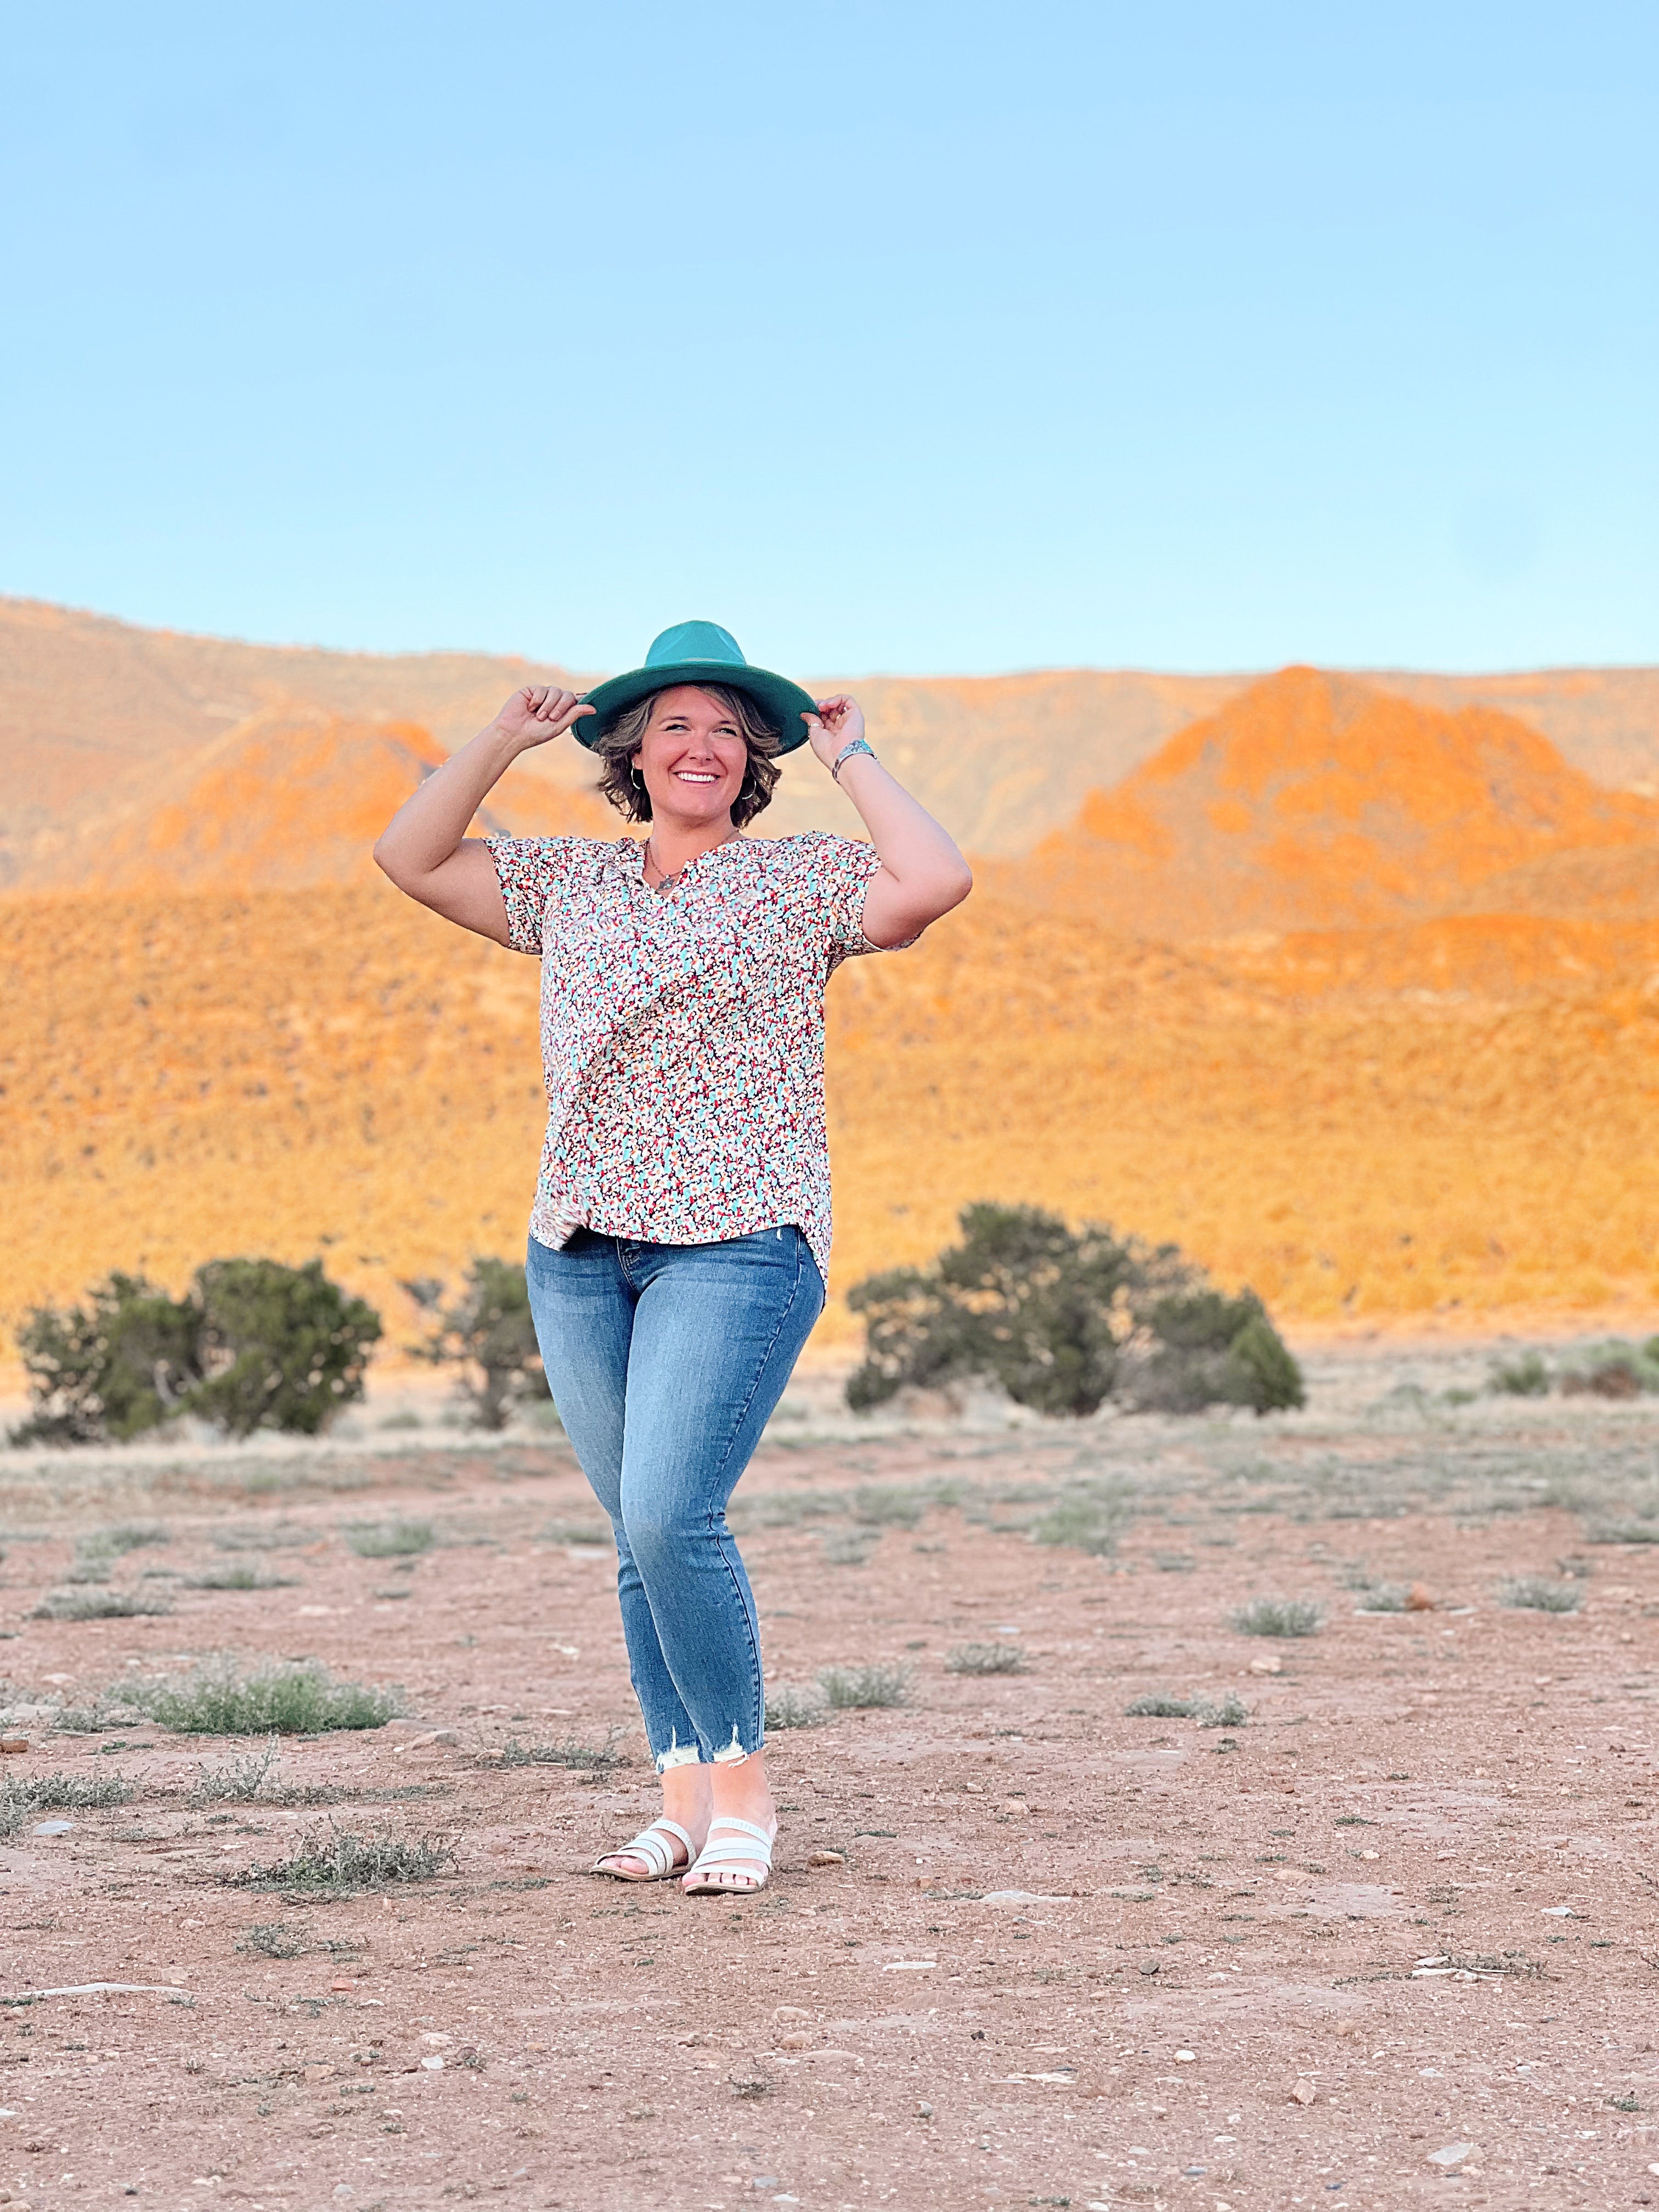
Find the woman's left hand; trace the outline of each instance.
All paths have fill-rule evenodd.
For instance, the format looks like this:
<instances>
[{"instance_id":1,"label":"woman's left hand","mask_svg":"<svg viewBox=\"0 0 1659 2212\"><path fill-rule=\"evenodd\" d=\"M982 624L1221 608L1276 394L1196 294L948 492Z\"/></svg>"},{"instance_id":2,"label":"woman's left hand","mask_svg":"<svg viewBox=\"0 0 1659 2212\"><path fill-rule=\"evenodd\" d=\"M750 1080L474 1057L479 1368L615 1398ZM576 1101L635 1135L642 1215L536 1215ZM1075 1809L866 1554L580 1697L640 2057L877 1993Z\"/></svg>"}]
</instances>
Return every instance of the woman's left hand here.
<instances>
[{"instance_id":1,"label":"woman's left hand","mask_svg":"<svg viewBox=\"0 0 1659 2212\"><path fill-rule=\"evenodd\" d=\"M828 769L845 746L865 735L865 725L862 712L855 700L848 695L839 695L817 702L817 715L802 714L809 732L809 742L816 756Z\"/></svg>"}]
</instances>

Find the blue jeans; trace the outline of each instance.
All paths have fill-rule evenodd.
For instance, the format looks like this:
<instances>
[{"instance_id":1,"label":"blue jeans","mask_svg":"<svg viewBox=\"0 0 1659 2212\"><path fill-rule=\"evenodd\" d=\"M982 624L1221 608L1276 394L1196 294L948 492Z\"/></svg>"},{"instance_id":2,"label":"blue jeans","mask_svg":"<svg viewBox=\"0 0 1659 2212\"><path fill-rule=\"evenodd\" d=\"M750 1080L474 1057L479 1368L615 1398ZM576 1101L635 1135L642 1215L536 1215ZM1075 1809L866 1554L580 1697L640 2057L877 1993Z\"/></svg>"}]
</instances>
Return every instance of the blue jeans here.
<instances>
[{"instance_id":1,"label":"blue jeans","mask_svg":"<svg viewBox=\"0 0 1659 2212\"><path fill-rule=\"evenodd\" d=\"M618 1590L632 1680L657 1768L740 1759L761 1748L765 1730L759 1631L749 1580L726 1520L726 1507L824 1304L824 1285L803 1232L790 1224L726 1241L677 1246L577 1231L562 1250L530 1240L526 1268L531 1307L553 1400L589 1483L611 1520L618 1553Z\"/></svg>"}]
</instances>

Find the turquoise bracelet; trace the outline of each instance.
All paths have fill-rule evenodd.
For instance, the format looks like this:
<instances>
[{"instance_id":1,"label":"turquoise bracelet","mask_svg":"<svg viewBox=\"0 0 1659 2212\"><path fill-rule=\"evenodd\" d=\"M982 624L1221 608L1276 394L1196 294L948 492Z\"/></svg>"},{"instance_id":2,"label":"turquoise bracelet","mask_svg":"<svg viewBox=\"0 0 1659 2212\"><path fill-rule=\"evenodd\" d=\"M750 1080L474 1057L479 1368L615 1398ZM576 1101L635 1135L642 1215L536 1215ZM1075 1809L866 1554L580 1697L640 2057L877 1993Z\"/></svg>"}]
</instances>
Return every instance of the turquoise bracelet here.
<instances>
[{"instance_id":1,"label":"turquoise bracelet","mask_svg":"<svg viewBox=\"0 0 1659 2212\"><path fill-rule=\"evenodd\" d=\"M863 737L853 740L839 753L831 767L832 779L839 783L842 769L848 760L860 754L875 758L873 750Z\"/></svg>"}]
</instances>

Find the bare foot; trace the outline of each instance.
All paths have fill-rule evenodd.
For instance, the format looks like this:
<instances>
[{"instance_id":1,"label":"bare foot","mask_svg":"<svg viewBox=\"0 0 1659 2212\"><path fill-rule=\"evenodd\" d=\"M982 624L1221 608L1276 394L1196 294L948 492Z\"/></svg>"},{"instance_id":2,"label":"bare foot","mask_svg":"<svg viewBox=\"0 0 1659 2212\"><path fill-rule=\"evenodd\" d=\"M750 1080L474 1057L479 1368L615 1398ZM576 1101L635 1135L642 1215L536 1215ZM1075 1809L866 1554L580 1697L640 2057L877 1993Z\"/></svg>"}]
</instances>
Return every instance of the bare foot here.
<instances>
[{"instance_id":1,"label":"bare foot","mask_svg":"<svg viewBox=\"0 0 1659 2212\"><path fill-rule=\"evenodd\" d=\"M679 1872L687 1868L706 1839L712 1804L708 1778L713 1769L697 1763L671 1768L662 1777L664 1802L663 1815L686 1831L692 1839L689 1857L685 1845L674 1835L659 1832L663 1844L672 1851L672 1872ZM626 1881L647 1881L658 1878L655 1869L645 1859L623 1849L600 1855L595 1869Z\"/></svg>"},{"instance_id":2,"label":"bare foot","mask_svg":"<svg viewBox=\"0 0 1659 2212\"><path fill-rule=\"evenodd\" d=\"M772 1840L777 1833L777 1818L765 1771L763 1753L756 1753L740 1761L723 1761L696 1771L708 1777L711 1796L711 1822L728 1818L750 1822ZM695 1876L688 1874L681 1884L689 1894L717 1890L746 1894L764 1887L770 1870L765 1860L757 1857L751 1860L730 1858ZM741 1839L741 1831L720 1830L718 1839L727 1844Z\"/></svg>"}]
</instances>

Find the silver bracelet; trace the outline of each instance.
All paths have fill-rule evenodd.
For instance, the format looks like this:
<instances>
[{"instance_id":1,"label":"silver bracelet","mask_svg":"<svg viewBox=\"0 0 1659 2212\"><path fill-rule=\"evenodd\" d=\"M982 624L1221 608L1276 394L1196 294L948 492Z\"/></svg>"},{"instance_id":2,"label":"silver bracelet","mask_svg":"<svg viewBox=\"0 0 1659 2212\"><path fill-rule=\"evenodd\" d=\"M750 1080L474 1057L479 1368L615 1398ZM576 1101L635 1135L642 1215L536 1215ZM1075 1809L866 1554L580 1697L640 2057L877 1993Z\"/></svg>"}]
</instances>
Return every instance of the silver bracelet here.
<instances>
[{"instance_id":1,"label":"silver bracelet","mask_svg":"<svg viewBox=\"0 0 1659 2212\"><path fill-rule=\"evenodd\" d=\"M832 780L839 783L842 769L848 760L860 754L876 758L872 749L863 737L860 737L848 743L837 756L831 767Z\"/></svg>"}]
</instances>

